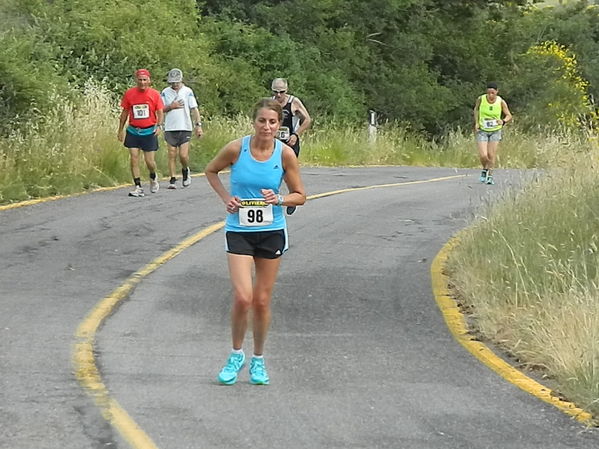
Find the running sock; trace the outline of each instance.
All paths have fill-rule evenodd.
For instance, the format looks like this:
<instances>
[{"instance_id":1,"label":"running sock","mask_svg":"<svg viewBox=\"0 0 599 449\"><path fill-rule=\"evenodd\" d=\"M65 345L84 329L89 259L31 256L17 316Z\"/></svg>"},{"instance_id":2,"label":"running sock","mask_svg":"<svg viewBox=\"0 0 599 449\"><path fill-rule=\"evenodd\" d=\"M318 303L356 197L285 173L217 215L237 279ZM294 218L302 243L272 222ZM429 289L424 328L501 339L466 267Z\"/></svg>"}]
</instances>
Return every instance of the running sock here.
<instances>
[{"instance_id":1,"label":"running sock","mask_svg":"<svg viewBox=\"0 0 599 449\"><path fill-rule=\"evenodd\" d=\"M134 183L136 186L140 186L141 188L141 181L139 177L135 178L134 179Z\"/></svg>"},{"instance_id":2,"label":"running sock","mask_svg":"<svg viewBox=\"0 0 599 449\"><path fill-rule=\"evenodd\" d=\"M234 354L242 354L244 353L242 349L232 349L232 351L230 351Z\"/></svg>"},{"instance_id":3,"label":"running sock","mask_svg":"<svg viewBox=\"0 0 599 449\"><path fill-rule=\"evenodd\" d=\"M263 355L259 355L253 354L253 358L258 359L262 359L264 358Z\"/></svg>"},{"instance_id":4,"label":"running sock","mask_svg":"<svg viewBox=\"0 0 599 449\"><path fill-rule=\"evenodd\" d=\"M150 173L150 178L151 180L155 180L156 178L156 173Z\"/></svg>"}]
</instances>

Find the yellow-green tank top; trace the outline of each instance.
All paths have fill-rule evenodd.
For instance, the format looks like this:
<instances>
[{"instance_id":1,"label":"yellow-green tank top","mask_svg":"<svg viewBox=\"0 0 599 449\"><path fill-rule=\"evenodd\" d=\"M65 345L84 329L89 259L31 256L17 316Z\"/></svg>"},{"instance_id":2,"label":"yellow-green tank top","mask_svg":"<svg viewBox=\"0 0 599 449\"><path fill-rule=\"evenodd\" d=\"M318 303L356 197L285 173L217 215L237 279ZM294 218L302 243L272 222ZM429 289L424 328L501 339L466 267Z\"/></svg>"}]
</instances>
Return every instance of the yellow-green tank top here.
<instances>
[{"instance_id":1,"label":"yellow-green tank top","mask_svg":"<svg viewBox=\"0 0 599 449\"><path fill-rule=\"evenodd\" d=\"M500 96L497 96L494 103L490 104L487 100L486 94L483 94L480 98L479 114L478 121L480 130L491 132L496 131L502 128L502 125L498 123L501 118L502 110L502 100Z\"/></svg>"}]
</instances>

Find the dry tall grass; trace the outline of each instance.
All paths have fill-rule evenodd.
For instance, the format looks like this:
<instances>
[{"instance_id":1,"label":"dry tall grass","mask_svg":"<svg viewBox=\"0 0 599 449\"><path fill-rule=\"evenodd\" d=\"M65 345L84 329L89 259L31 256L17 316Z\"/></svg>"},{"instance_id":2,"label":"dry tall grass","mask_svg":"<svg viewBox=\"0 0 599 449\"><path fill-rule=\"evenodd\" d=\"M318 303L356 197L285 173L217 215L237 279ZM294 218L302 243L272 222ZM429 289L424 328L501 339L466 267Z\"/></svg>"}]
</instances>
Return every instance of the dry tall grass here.
<instances>
[{"instance_id":1,"label":"dry tall grass","mask_svg":"<svg viewBox=\"0 0 599 449\"><path fill-rule=\"evenodd\" d=\"M490 205L473 226L461 234L461 244L451 256L448 265L457 295L472 314L473 321L484 337L496 342L515 356L524 367L541 368L543 374L554 379L565 396L599 418L599 226L599 181L596 163L599 152L588 142L580 141L578 146L560 157L565 166L545 172L519 192L510 192L498 204Z\"/></svg>"}]
</instances>

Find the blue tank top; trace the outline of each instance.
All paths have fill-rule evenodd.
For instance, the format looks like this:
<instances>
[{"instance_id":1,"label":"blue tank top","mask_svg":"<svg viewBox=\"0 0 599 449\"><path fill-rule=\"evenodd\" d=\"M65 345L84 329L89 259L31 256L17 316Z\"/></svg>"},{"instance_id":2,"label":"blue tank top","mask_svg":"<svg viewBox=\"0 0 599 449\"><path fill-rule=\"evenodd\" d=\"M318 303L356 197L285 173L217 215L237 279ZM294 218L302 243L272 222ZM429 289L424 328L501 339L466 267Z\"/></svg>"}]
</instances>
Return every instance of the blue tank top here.
<instances>
[{"instance_id":1,"label":"blue tank top","mask_svg":"<svg viewBox=\"0 0 599 449\"><path fill-rule=\"evenodd\" d=\"M282 159L282 142L274 140L274 152L267 161L258 161L251 155L250 144L251 136L243 137L239 156L236 162L231 166L230 183L230 189L231 195L239 197L244 205L239 212L227 215L225 231L246 232L252 232L287 229L282 206L266 205L263 201L261 189L271 189L278 194L284 173Z\"/></svg>"}]
</instances>

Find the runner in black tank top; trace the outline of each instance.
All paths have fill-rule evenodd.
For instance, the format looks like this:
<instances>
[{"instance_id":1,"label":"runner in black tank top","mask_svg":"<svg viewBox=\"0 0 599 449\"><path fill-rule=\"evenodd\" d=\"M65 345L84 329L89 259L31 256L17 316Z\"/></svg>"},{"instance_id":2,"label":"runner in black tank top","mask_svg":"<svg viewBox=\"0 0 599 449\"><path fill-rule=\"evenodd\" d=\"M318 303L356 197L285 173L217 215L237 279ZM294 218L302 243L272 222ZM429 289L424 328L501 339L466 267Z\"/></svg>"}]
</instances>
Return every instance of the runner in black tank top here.
<instances>
[{"instance_id":1,"label":"runner in black tank top","mask_svg":"<svg viewBox=\"0 0 599 449\"><path fill-rule=\"evenodd\" d=\"M292 103L295 97L289 94L287 103L282 107L283 111L283 118L279 132L278 138L284 143L290 146L294 150L295 154L299 157L300 147L300 141L299 136L295 133L296 127L294 123L294 118L292 110ZM292 135L294 135L298 138L295 139L293 144L289 143Z\"/></svg>"},{"instance_id":2,"label":"runner in black tank top","mask_svg":"<svg viewBox=\"0 0 599 449\"><path fill-rule=\"evenodd\" d=\"M272 81L271 86L273 97L283 108L283 117L278 134L278 138L292 148L295 154L299 157L300 147L300 136L310 125L312 120L307 110L301 101L296 97L288 94L288 81L282 78L277 78ZM295 210L295 206L291 206L287 208L287 215L293 214Z\"/></svg>"}]
</instances>

